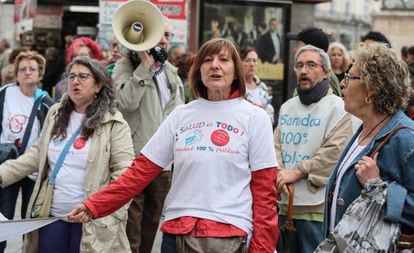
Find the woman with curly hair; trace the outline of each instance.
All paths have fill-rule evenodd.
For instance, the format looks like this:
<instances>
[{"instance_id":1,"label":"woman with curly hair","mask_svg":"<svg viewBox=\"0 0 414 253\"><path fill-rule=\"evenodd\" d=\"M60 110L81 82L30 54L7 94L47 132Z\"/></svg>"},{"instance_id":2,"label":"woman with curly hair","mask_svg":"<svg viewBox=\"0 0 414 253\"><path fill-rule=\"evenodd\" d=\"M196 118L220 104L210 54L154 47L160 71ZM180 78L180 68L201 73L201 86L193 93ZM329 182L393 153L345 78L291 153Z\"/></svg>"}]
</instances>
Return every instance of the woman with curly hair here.
<instances>
[{"instance_id":1,"label":"woman with curly hair","mask_svg":"<svg viewBox=\"0 0 414 253\"><path fill-rule=\"evenodd\" d=\"M115 100L115 91L109 72L95 60L82 56L74 58L67 69L68 88L60 103L51 108L46 118L44 128L36 144L26 153L16 160L9 160L0 166L0 185L4 187L18 180L35 171L39 171L39 175L34 188L34 192L29 203L29 209L28 216L33 210L34 200L38 197L41 183L46 179L54 183L53 196L49 216L62 217L68 213L80 202L108 184L126 170L134 157L130 130L126 122L116 109ZM127 207L123 206L111 215L87 224L75 223L59 220L29 234L25 239L24 245L27 252L129 252L130 248L126 234Z\"/></svg>"},{"instance_id":2,"label":"woman with curly hair","mask_svg":"<svg viewBox=\"0 0 414 253\"><path fill-rule=\"evenodd\" d=\"M403 111L407 103L410 92L410 82L407 65L387 45L380 43L373 43L362 47L355 53L355 61L341 84L344 96L345 110L362 120L362 124L343 152L327 184L327 197L324 221L325 235L333 231L335 227L342 218L349 205L360 195L363 188L367 189L370 185L384 181L388 183L386 206L391 208L385 208L385 217L390 221L399 222L402 234L414 234L414 140L414 122L405 115ZM389 133L400 126L407 127L396 132L374 158L370 158L370 154Z\"/></svg>"}]
</instances>

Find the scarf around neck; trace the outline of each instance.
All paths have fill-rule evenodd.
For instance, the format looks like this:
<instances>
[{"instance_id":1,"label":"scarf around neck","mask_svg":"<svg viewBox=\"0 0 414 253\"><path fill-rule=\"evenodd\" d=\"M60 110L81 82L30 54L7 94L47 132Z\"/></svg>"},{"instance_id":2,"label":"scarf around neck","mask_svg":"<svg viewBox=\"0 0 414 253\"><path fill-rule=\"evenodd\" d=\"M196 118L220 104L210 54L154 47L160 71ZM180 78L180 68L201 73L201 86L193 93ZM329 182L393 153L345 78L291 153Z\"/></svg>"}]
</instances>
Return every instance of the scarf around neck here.
<instances>
[{"instance_id":1,"label":"scarf around neck","mask_svg":"<svg viewBox=\"0 0 414 253\"><path fill-rule=\"evenodd\" d=\"M305 105L309 105L313 103L317 102L326 95L329 89L329 80L326 78L320 82L313 87L308 90L303 91L299 88L297 89L299 98L301 102Z\"/></svg>"}]
</instances>

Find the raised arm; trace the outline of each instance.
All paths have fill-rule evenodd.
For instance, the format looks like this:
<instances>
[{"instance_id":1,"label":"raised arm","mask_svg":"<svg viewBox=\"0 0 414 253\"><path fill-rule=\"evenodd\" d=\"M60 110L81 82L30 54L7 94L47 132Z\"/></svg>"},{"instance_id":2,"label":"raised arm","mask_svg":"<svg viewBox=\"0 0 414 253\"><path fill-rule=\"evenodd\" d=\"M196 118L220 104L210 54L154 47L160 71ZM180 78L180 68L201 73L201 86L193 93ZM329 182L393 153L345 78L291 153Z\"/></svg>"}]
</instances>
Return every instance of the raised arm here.
<instances>
[{"instance_id":1,"label":"raised arm","mask_svg":"<svg viewBox=\"0 0 414 253\"><path fill-rule=\"evenodd\" d=\"M127 57L125 57L116 62L112 77L116 88L116 95L118 108L122 111L133 111L137 109L144 94L147 88L151 88L155 89L154 84L155 83L151 81L155 74L149 69L151 65L141 64L136 68L134 70L131 60Z\"/></svg>"}]
</instances>

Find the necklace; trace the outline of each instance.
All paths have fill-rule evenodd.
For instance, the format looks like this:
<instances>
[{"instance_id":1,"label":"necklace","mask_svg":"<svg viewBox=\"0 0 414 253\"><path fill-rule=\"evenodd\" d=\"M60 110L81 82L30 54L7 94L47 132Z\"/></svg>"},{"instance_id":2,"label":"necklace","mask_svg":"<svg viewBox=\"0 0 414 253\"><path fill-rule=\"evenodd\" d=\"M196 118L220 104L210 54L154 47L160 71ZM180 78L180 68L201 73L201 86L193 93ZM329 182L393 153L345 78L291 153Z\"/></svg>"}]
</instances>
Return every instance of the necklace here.
<instances>
[{"instance_id":1,"label":"necklace","mask_svg":"<svg viewBox=\"0 0 414 253\"><path fill-rule=\"evenodd\" d=\"M388 114L386 117L385 117L380 121L369 131L367 135L365 135L362 139L358 141L357 145L355 145L351 151L352 152L347 152L346 156L344 157L343 161L345 161L351 157L355 151L361 144L364 141L374 132L377 127L381 125L384 121L390 117ZM338 172L342 170L343 168L341 167L338 171ZM362 135L362 130L361 133Z\"/></svg>"}]
</instances>

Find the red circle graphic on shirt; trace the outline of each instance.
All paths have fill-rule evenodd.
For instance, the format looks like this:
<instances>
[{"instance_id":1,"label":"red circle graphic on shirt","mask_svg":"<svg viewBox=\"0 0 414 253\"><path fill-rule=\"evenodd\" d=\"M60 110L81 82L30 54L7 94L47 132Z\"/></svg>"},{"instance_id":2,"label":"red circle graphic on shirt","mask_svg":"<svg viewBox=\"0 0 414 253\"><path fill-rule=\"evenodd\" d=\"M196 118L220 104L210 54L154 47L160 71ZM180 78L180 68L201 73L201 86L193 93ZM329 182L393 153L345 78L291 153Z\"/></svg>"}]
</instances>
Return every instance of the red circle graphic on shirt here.
<instances>
[{"instance_id":1,"label":"red circle graphic on shirt","mask_svg":"<svg viewBox=\"0 0 414 253\"><path fill-rule=\"evenodd\" d=\"M228 144L230 139L230 137L228 133L224 130L220 129L213 131L210 138L213 144L214 144L217 146L224 146Z\"/></svg>"},{"instance_id":2,"label":"red circle graphic on shirt","mask_svg":"<svg viewBox=\"0 0 414 253\"><path fill-rule=\"evenodd\" d=\"M73 145L74 148L78 150L82 149L85 145L86 144L86 140L82 137L77 137L74 142Z\"/></svg>"}]
</instances>

